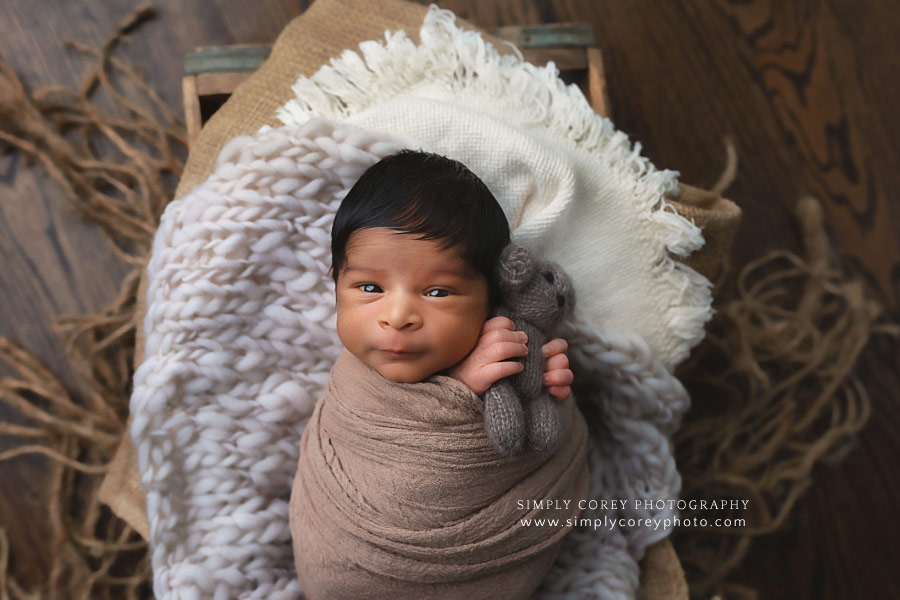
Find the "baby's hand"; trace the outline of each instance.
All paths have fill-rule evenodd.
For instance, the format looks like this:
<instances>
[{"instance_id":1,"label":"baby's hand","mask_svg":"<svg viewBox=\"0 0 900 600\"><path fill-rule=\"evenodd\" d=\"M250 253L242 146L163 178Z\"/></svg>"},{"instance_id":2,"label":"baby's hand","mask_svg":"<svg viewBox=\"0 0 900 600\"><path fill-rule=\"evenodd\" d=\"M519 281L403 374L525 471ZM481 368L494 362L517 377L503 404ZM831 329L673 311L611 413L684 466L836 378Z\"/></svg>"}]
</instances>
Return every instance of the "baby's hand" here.
<instances>
[{"instance_id":1,"label":"baby's hand","mask_svg":"<svg viewBox=\"0 0 900 600\"><path fill-rule=\"evenodd\" d=\"M464 383L477 395L483 394L493 383L502 378L521 372L524 367L522 363L506 359L527 356L527 335L523 332L515 330L513 322L508 317L495 317L485 322L475 347L463 360L448 371L448 375Z\"/></svg>"},{"instance_id":2,"label":"baby's hand","mask_svg":"<svg viewBox=\"0 0 900 600\"><path fill-rule=\"evenodd\" d=\"M524 367L522 363L508 359L527 355L527 334L514 330L514 324L508 317L495 317L485 322L475 349L462 361L448 371L448 375L464 383L477 395L481 395L497 380L522 371ZM571 394L571 385L574 378L566 355L567 343L563 338L555 338L542 346L542 355L546 359L543 382L549 393L560 403L566 400Z\"/></svg>"},{"instance_id":3,"label":"baby's hand","mask_svg":"<svg viewBox=\"0 0 900 600\"><path fill-rule=\"evenodd\" d=\"M561 338L555 338L542 346L542 355L546 358L543 382L548 391L558 403L565 401L571 393L571 385L574 379L573 373L569 368L569 362L566 354L567 342Z\"/></svg>"}]
</instances>

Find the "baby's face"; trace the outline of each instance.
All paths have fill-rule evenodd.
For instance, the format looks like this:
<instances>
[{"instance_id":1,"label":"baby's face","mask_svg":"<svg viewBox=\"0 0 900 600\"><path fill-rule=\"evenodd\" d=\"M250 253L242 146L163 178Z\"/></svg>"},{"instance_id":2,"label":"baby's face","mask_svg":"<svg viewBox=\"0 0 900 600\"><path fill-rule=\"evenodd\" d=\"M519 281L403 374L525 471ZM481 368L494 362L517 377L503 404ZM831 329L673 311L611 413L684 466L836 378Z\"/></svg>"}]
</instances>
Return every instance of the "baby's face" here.
<instances>
[{"instance_id":1,"label":"baby's face","mask_svg":"<svg viewBox=\"0 0 900 600\"><path fill-rule=\"evenodd\" d=\"M441 250L438 241L415 239L414 235L396 232L387 228L371 228L354 231L347 244L345 267L337 279L337 330L342 343L352 353L391 381L407 383L418 382L459 362L473 349L488 313L488 286L484 277L471 271L460 257L456 249Z\"/></svg>"}]
</instances>

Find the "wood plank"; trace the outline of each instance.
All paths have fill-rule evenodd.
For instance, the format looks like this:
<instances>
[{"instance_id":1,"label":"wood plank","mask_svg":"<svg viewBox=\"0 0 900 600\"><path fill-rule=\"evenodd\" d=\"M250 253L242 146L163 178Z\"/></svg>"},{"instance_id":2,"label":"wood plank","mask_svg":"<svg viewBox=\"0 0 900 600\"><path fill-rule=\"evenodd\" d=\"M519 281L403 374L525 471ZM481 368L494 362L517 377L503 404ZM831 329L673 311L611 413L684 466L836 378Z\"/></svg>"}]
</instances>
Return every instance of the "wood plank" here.
<instances>
[{"instance_id":1,"label":"wood plank","mask_svg":"<svg viewBox=\"0 0 900 600\"><path fill-rule=\"evenodd\" d=\"M525 49L521 51L524 60L533 64L540 66L546 65L548 62L553 61L559 71L575 70L579 70L587 68L588 62L585 49L565 48L543 48L539 49Z\"/></svg>"},{"instance_id":2,"label":"wood plank","mask_svg":"<svg viewBox=\"0 0 900 600\"><path fill-rule=\"evenodd\" d=\"M592 107L597 114L605 117L609 117L611 108L608 97L605 70L603 63L602 52L599 48L594 47L587 49L588 71L588 96Z\"/></svg>"},{"instance_id":3,"label":"wood plank","mask_svg":"<svg viewBox=\"0 0 900 600\"><path fill-rule=\"evenodd\" d=\"M197 75L185 75L182 80L182 86L183 106L185 123L189 145L194 141L199 134L202 127L202 121L199 98L198 96Z\"/></svg>"}]
</instances>

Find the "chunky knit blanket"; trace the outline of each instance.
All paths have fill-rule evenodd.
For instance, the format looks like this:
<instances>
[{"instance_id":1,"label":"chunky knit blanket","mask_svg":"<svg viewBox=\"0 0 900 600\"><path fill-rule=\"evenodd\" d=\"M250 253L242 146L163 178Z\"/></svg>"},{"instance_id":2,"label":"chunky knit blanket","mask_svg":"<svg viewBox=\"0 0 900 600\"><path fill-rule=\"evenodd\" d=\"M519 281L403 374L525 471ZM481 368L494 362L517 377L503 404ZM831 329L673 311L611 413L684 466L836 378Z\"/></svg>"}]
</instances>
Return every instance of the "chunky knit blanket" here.
<instances>
[{"instance_id":1,"label":"chunky knit blanket","mask_svg":"<svg viewBox=\"0 0 900 600\"><path fill-rule=\"evenodd\" d=\"M367 166L403 147L425 148L462 161L488 184L506 212L516 242L561 265L574 279L579 307L562 329L581 391L577 402L591 409L589 452L591 506L568 537L537 598L635 598L639 592L639 562L648 546L671 533L672 503L681 486L669 441L688 405L688 397L671 370L701 338L711 311L710 282L671 257L688 255L704 243L698 228L675 213L665 199L675 191L677 173L658 170L607 121L594 114L576 88L563 86L552 66L540 69L497 54L479 35L459 30L448 11L430 10L418 46L401 33L388 33L384 42L367 42L294 86L298 97L278 112L285 125L233 140L221 152L215 174L191 193L169 205L161 219L148 268L145 358L134 377L132 436L148 501L155 594L160 598L298 598L302 592L294 574L287 505L302 433L339 352L330 266L330 226L341 198Z\"/></svg>"},{"instance_id":2,"label":"chunky knit blanket","mask_svg":"<svg viewBox=\"0 0 900 600\"><path fill-rule=\"evenodd\" d=\"M585 457L587 428L580 411L570 401L561 407L568 436L553 454L531 450L511 459L500 456L493 448L483 426L483 401L463 383L444 375L434 375L419 383L394 383L344 349L333 367L325 395L318 401L302 437L299 464L290 501L290 521L297 572L306 595L316 599L496 600L500 598L529 598L549 570L587 495L588 471ZM559 519L560 526L521 526L521 519Z\"/></svg>"}]
</instances>

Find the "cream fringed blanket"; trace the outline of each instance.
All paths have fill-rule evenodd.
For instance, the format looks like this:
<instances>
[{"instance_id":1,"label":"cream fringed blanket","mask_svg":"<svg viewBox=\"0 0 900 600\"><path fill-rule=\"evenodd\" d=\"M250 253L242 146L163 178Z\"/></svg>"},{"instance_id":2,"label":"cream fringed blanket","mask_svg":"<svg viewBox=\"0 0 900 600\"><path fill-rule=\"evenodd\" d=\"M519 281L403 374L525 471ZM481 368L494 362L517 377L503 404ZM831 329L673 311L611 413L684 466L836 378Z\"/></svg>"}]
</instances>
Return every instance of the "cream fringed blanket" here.
<instances>
[{"instance_id":1,"label":"cream fringed blanket","mask_svg":"<svg viewBox=\"0 0 900 600\"><path fill-rule=\"evenodd\" d=\"M564 404L566 440L552 456L531 451L515 459L503 459L493 450L484 431L481 400L461 382L439 374L417 384L392 383L344 349L333 368L326 392L317 404L302 437L299 465L290 501L290 526L294 541L294 559L303 589L311 599L504 599L529 599L552 564L565 534L572 528L565 522L580 514L579 501L587 498L588 474L585 452L587 433L584 419L571 401ZM520 519L559 518L560 526L522 526ZM561 503L532 508L534 499Z\"/></svg>"},{"instance_id":2,"label":"cream fringed blanket","mask_svg":"<svg viewBox=\"0 0 900 600\"><path fill-rule=\"evenodd\" d=\"M679 215L666 200L677 188L676 173L656 169L610 122L594 114L577 89L564 87L553 69L539 69L499 55L479 35L460 31L447 11L429 11L418 46L402 33L391 33L383 43L371 41L295 85L299 97L278 112L285 125L231 140L219 153L216 171L200 186L168 206L157 230L148 271L145 359L134 375L132 436L147 497L156 597L297 598L301 592L294 569L288 519L288 499L298 458L300 436L339 353L330 265L330 228L339 202L367 166L403 147L424 148L462 161L489 185L510 221L513 239L563 267L574 279L580 307L557 334L566 338L579 389L577 402L590 408L588 457L592 506L580 516L608 526L578 526L569 533L535 598L636 598L639 594L639 563L648 547L669 535L681 484L669 442L689 404L687 394L671 371L703 336L703 325L711 314L710 282L672 257L689 255L704 243L699 228Z\"/></svg>"}]
</instances>

